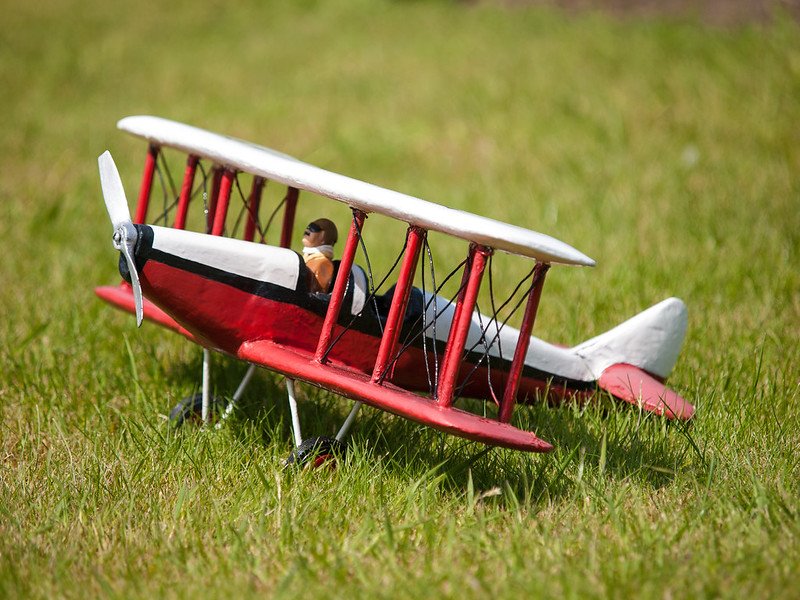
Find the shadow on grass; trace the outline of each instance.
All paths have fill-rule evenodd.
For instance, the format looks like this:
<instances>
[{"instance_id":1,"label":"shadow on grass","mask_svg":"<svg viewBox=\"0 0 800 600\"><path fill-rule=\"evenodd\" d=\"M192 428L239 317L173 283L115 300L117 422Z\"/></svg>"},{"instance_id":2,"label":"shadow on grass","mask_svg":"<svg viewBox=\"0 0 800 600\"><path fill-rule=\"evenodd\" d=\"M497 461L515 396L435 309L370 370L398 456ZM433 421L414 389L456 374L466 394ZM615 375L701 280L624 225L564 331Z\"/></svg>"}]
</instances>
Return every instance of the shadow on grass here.
<instances>
[{"instance_id":1,"label":"shadow on grass","mask_svg":"<svg viewBox=\"0 0 800 600\"><path fill-rule=\"evenodd\" d=\"M514 425L534 433L556 446L550 454L539 455L490 447L451 436L383 412L364 407L353 427L349 444L368 461L383 456L386 467L404 477L418 478L443 474L443 485L453 493L463 493L467 490L502 490L495 501L502 504L510 501L534 504L574 494L582 486L601 494L609 481L624 480L654 489L669 485L678 471L693 468L689 457L697 450L687 428L600 395L586 404L567 403L557 408L542 403L518 408ZM292 444L291 420L283 377L261 369L253 379L226 426L233 435L244 441L252 436L254 423L264 445L274 443L276 434L289 450ZM321 435L334 436L353 404L313 386L300 383L297 388L303 433L306 438ZM216 358L213 373L217 395L230 399L246 369L240 362ZM199 383L200 360L172 366L167 376L176 380ZM463 407L480 414L484 406L479 401L465 401Z\"/></svg>"},{"instance_id":2,"label":"shadow on grass","mask_svg":"<svg viewBox=\"0 0 800 600\"><path fill-rule=\"evenodd\" d=\"M256 423L264 443L271 443L278 434L289 447L292 443L292 428L286 388L283 376L263 369L257 369L245 392L226 421L226 425L236 437L252 436L252 425ZM331 394L308 384L297 382L296 390L303 437L328 436L334 437L351 407ZM247 369L242 362L215 354L212 369L212 387L214 395L226 403L230 402ZM187 381L187 396L199 393L201 389L201 360L173 364L166 374L172 381ZM164 406L165 413L173 406Z\"/></svg>"}]
</instances>

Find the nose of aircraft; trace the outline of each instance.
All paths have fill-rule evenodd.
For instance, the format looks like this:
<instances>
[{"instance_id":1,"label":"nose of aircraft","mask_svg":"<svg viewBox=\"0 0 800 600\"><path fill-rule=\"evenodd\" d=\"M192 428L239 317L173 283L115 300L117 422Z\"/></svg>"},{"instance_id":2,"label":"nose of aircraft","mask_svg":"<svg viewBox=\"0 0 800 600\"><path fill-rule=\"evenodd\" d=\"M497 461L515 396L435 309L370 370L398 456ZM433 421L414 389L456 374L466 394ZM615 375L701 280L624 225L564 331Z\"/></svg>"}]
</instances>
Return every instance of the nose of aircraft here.
<instances>
[{"instance_id":1,"label":"nose of aircraft","mask_svg":"<svg viewBox=\"0 0 800 600\"><path fill-rule=\"evenodd\" d=\"M137 323L140 327L143 317L143 305L141 288L134 260L134 252L138 235L137 230L131 220L123 185L117 169L110 152L106 151L98 159L98 163L102 189L107 210L114 230L113 237L114 247L119 250L126 263L128 272L134 295Z\"/></svg>"},{"instance_id":2,"label":"nose of aircraft","mask_svg":"<svg viewBox=\"0 0 800 600\"><path fill-rule=\"evenodd\" d=\"M124 252L121 249L119 253L118 268L119 272L123 280L132 284L133 276ZM133 260L134 267L137 273L141 268L141 264L137 264L137 251L140 244L136 243L133 247L131 253ZM137 235L137 243L140 236ZM138 226L137 228L137 233L138 234Z\"/></svg>"}]
</instances>

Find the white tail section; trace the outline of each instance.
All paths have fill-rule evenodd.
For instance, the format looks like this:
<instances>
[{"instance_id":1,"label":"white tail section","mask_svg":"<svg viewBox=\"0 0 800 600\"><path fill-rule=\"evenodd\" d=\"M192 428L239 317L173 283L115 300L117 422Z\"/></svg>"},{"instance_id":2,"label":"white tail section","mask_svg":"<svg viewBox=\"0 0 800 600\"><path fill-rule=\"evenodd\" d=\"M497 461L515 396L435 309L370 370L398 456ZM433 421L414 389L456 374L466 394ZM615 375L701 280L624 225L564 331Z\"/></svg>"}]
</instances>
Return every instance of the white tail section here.
<instances>
[{"instance_id":1,"label":"white tail section","mask_svg":"<svg viewBox=\"0 0 800 600\"><path fill-rule=\"evenodd\" d=\"M665 378L669 375L675 364L686 332L688 319L686 305L679 298L669 298L653 306L616 327L573 348L573 352L584 359L597 379L608 366L621 363L631 364L658 377Z\"/></svg>"}]
</instances>

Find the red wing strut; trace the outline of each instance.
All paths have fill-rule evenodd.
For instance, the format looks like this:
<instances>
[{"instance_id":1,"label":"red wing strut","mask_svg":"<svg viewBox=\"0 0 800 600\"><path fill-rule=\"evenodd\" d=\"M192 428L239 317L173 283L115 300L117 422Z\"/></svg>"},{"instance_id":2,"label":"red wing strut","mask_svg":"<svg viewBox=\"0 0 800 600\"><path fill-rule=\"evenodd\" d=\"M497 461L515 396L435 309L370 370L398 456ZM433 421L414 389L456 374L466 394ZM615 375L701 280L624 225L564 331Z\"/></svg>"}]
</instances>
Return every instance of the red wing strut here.
<instances>
[{"instance_id":1,"label":"red wing strut","mask_svg":"<svg viewBox=\"0 0 800 600\"><path fill-rule=\"evenodd\" d=\"M152 186L153 177L155 172L157 159L159 152L159 147L153 143L148 146L148 152L146 158L144 171L140 188L140 194L138 199L136 212L133 222L138 224L142 224L146 222L147 213Z\"/></svg>"},{"instance_id":2,"label":"red wing strut","mask_svg":"<svg viewBox=\"0 0 800 600\"><path fill-rule=\"evenodd\" d=\"M178 229L185 229L186 218L191 197L196 170L199 160L197 156L191 155L187 158L187 163L185 171L175 219L173 226Z\"/></svg>"},{"instance_id":3,"label":"red wing strut","mask_svg":"<svg viewBox=\"0 0 800 600\"><path fill-rule=\"evenodd\" d=\"M338 381L337 390L358 400L361 393L365 402L442 429L444 424L428 406L434 406L445 413L456 410L452 406L473 314L487 259L493 252L492 248L471 244L462 275L462 283L449 332L440 375L436 389L431 390L434 399L423 398L403 390L403 397L413 397L415 408L407 407L400 410L386 398L387 393L396 399L400 390L390 384L392 369L403 350L398 350L399 336L408 307L412 285L420 254L427 232L422 228L411 226L408 231L399 274L369 382L359 382L349 386L340 381L340 375L332 376ZM496 423L508 423L511 418L521 375L548 265L544 263L537 263L529 292L526 310ZM343 254L341 263L317 346L315 361L320 366L327 365L327 356L332 348L333 329L338 320L340 308L364 222L364 214L354 210L354 217ZM488 441L493 434L487 433L482 441ZM499 443L494 437L490 443Z\"/></svg>"}]
</instances>

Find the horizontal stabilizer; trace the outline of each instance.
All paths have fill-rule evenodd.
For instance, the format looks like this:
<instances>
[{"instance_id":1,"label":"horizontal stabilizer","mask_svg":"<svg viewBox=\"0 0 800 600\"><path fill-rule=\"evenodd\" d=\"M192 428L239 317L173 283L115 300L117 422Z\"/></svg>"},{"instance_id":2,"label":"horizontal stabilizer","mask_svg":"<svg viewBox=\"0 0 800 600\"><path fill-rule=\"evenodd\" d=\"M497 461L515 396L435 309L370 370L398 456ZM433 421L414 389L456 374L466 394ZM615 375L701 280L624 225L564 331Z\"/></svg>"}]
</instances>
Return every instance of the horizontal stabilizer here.
<instances>
[{"instance_id":1,"label":"horizontal stabilizer","mask_svg":"<svg viewBox=\"0 0 800 600\"><path fill-rule=\"evenodd\" d=\"M635 405L640 406L645 410L664 416L671 419L676 418L687 420L691 418L694 412L694 406L646 372L630 364L614 364L605 369L597 381L599 387L620 399Z\"/></svg>"}]
</instances>

